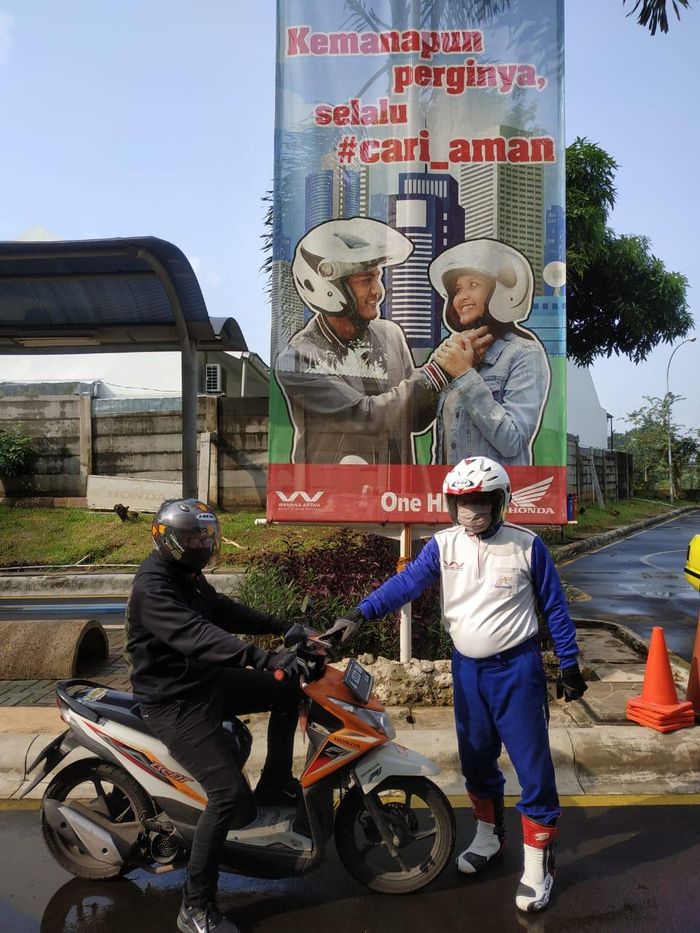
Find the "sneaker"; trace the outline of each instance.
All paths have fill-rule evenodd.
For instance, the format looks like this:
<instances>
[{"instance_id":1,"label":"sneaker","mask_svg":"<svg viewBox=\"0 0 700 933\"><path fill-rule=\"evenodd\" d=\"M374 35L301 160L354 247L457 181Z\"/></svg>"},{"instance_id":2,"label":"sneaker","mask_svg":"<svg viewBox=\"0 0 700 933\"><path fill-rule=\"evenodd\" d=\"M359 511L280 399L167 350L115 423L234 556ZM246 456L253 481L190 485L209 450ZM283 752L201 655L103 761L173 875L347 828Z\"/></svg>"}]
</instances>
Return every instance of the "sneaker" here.
<instances>
[{"instance_id":1,"label":"sneaker","mask_svg":"<svg viewBox=\"0 0 700 933\"><path fill-rule=\"evenodd\" d=\"M240 933L239 929L233 922L226 919L219 910L215 902L211 902L204 907L188 906L183 901L177 920L177 926L180 933Z\"/></svg>"},{"instance_id":2,"label":"sneaker","mask_svg":"<svg viewBox=\"0 0 700 933\"><path fill-rule=\"evenodd\" d=\"M283 785L267 785L260 781L257 786L254 792L254 799L257 806L295 806L301 795L301 786L298 780L292 777L287 780Z\"/></svg>"}]
</instances>

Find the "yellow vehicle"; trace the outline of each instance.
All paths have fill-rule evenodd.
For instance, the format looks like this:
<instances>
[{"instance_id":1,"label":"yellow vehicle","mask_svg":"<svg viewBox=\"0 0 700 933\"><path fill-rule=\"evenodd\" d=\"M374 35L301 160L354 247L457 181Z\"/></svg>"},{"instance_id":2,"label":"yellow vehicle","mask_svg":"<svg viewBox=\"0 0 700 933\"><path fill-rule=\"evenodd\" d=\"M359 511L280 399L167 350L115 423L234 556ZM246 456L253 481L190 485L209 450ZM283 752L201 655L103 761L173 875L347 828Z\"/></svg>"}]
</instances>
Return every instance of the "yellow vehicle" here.
<instances>
[{"instance_id":1,"label":"yellow vehicle","mask_svg":"<svg viewBox=\"0 0 700 933\"><path fill-rule=\"evenodd\" d=\"M695 535L691 540L688 546L686 564L684 570L685 577L688 583L695 589L700 591L700 535Z\"/></svg>"}]
</instances>

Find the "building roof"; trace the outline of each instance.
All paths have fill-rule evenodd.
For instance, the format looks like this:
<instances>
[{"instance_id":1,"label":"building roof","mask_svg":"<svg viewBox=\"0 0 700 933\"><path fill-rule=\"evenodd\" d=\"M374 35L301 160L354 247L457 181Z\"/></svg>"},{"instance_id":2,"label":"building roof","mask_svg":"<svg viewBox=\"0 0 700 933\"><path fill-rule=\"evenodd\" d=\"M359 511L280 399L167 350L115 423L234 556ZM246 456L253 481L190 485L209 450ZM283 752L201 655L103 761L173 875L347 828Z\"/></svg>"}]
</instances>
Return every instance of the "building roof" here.
<instances>
[{"instance_id":1,"label":"building roof","mask_svg":"<svg viewBox=\"0 0 700 933\"><path fill-rule=\"evenodd\" d=\"M153 236L80 241L0 242L0 354L164 350L179 350L186 339L202 350L247 350L247 345L237 322L231 318L210 320L196 275L185 255L173 244Z\"/></svg>"}]
</instances>

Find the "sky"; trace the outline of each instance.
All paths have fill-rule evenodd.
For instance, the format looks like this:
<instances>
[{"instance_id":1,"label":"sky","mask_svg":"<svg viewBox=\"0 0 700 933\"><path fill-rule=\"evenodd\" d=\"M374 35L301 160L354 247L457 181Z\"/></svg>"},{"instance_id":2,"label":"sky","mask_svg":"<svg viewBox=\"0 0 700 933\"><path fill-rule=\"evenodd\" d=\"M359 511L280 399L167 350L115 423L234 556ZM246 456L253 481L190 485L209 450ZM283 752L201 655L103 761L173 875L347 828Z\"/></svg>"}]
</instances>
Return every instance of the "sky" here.
<instances>
[{"instance_id":1,"label":"sky","mask_svg":"<svg viewBox=\"0 0 700 933\"><path fill-rule=\"evenodd\" d=\"M153 235L172 241L184 251L196 271L211 317L236 317L251 349L269 362L269 311L260 267L264 209L261 197L272 187L275 62L275 2L267 0L249 4L241 0L62 0L0 0L0 112L4 146L0 147L0 240L47 237L65 239ZM694 165L700 147L694 69L700 42L700 8L685 11L667 35L652 36L627 15L621 0L566 0L566 140L584 136L600 145L619 162L616 206L610 222L616 233L645 234L668 269L687 275L691 313L700 321L700 270L697 264L700 187ZM664 344L638 367L620 356L596 362L591 370L601 404L613 417L616 430L624 429L625 414L645 404L644 396L663 396L672 347ZM670 372L670 390L686 399L675 404L674 418L687 428L700 428L700 407L697 400L700 340L678 348ZM57 378L59 373L86 379L97 374L96 357L28 358L0 357L0 379ZM148 378L134 361L123 381L149 388Z\"/></svg>"}]
</instances>

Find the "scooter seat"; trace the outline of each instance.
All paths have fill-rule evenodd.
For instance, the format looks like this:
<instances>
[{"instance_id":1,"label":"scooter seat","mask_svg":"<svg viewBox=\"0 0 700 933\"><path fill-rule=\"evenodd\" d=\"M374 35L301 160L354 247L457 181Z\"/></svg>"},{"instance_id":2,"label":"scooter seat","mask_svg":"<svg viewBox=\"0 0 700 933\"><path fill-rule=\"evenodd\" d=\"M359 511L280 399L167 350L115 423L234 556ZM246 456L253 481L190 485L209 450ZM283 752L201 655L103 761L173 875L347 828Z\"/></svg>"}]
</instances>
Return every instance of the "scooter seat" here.
<instances>
[{"instance_id":1,"label":"scooter seat","mask_svg":"<svg viewBox=\"0 0 700 933\"><path fill-rule=\"evenodd\" d=\"M100 718L111 720L147 735L153 734L145 721L141 718L139 705L132 694L103 687L100 687L73 694L73 698L89 709Z\"/></svg>"}]
</instances>

